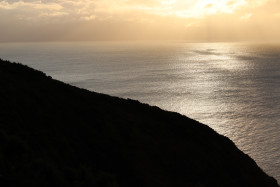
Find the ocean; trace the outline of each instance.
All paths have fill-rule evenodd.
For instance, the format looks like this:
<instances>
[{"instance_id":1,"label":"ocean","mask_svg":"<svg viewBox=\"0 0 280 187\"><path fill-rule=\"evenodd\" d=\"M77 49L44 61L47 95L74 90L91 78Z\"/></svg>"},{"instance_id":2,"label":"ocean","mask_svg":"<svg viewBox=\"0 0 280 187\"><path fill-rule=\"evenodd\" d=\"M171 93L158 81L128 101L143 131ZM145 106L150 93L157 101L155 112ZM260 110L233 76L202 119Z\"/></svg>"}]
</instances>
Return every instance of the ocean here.
<instances>
[{"instance_id":1,"label":"ocean","mask_svg":"<svg viewBox=\"0 0 280 187\"><path fill-rule=\"evenodd\" d=\"M228 137L244 152L252 157L263 170L280 181L280 44L218 43L190 43L170 41L171 42L66 42L32 43L0 43L0 58L22 63L42 71L54 78L79 87L124 98L129 98L160 107L165 110L174 111L182 114L208 125L219 133Z\"/></svg>"}]
</instances>

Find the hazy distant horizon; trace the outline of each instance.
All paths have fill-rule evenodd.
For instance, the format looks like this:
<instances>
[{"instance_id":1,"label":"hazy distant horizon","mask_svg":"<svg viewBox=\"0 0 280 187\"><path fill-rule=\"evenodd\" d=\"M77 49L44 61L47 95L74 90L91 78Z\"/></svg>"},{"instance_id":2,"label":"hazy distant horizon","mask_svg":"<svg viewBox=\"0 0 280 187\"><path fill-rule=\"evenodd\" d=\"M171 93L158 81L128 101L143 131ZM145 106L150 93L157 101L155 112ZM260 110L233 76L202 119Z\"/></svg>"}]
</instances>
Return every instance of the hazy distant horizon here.
<instances>
[{"instance_id":1,"label":"hazy distant horizon","mask_svg":"<svg viewBox=\"0 0 280 187\"><path fill-rule=\"evenodd\" d=\"M50 40L46 41L42 40L37 40L31 41L33 40L12 41L0 41L0 43L4 44L5 43L156 43L161 43L165 42L170 43L187 43L191 44L200 43L230 43L235 44L233 43L239 44L237 43L244 44L280 44L280 40L271 40L273 41L262 40L256 41L258 40L247 40L231 41L223 40L225 41L220 41L216 40L212 41L202 40L167 40L169 39L164 40L160 39L161 40L150 40L146 39L148 40Z\"/></svg>"}]
</instances>

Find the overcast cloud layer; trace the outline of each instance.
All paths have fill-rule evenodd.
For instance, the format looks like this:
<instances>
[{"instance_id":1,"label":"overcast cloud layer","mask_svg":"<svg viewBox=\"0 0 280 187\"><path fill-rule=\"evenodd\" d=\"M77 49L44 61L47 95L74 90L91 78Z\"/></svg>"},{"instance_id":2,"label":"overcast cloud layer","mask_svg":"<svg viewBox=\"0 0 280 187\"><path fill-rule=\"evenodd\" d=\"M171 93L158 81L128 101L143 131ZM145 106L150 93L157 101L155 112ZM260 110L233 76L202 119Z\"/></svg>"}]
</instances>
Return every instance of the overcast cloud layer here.
<instances>
[{"instance_id":1,"label":"overcast cloud layer","mask_svg":"<svg viewBox=\"0 0 280 187\"><path fill-rule=\"evenodd\" d=\"M279 40L280 26L280 0L161 0L56 0L2 0L0 3L0 41L40 41L73 40L113 40L164 39L204 41L228 41L251 40Z\"/></svg>"}]
</instances>

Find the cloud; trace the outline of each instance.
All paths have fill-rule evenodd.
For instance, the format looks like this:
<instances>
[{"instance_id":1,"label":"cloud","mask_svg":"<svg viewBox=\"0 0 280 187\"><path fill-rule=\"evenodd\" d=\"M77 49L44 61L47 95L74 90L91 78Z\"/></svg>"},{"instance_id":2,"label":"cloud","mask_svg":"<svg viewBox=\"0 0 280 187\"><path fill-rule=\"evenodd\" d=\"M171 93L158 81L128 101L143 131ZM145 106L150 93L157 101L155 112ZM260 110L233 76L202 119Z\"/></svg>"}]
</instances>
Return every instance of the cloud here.
<instances>
[{"instance_id":1,"label":"cloud","mask_svg":"<svg viewBox=\"0 0 280 187\"><path fill-rule=\"evenodd\" d=\"M21 10L25 8L32 10L60 10L64 8L59 4L57 3L43 3L40 1L31 1L33 0L27 1L18 1L12 0L14 1L9 0L11 1L1 1L0 4L0 8L8 10Z\"/></svg>"},{"instance_id":2,"label":"cloud","mask_svg":"<svg viewBox=\"0 0 280 187\"><path fill-rule=\"evenodd\" d=\"M240 19L245 21L251 18L252 14L250 13L247 14L242 16L241 15Z\"/></svg>"},{"instance_id":3,"label":"cloud","mask_svg":"<svg viewBox=\"0 0 280 187\"><path fill-rule=\"evenodd\" d=\"M230 2L226 0L219 1L215 0L202 1L204 0L187 0L189 1L181 0L113 0L72 0L5 0L0 2L0 10L17 10L18 17L29 19L40 18L40 15L50 15L51 18L55 15L62 16L71 16L67 18L80 19L87 17L104 18L104 16L126 15L127 16L134 12L141 12L141 14L145 14L163 16L188 17L199 17L203 15L213 14L217 12L225 12L232 11L243 5L245 0L237 0L229 6L226 5Z\"/></svg>"},{"instance_id":4,"label":"cloud","mask_svg":"<svg viewBox=\"0 0 280 187\"><path fill-rule=\"evenodd\" d=\"M190 39L205 40L242 39L248 37L253 37L257 38L261 35L266 36L276 37L280 27L278 23L280 18L279 14L280 0L184 0L76 0L0 0L0 16L6 19L0 19L0 23L1 31L0 40L17 39L23 38L26 40L56 40L61 38L65 40L130 39L149 39L153 38L172 39Z\"/></svg>"},{"instance_id":5,"label":"cloud","mask_svg":"<svg viewBox=\"0 0 280 187\"><path fill-rule=\"evenodd\" d=\"M50 2L48 3L43 3L40 1L31 1L33 0L26 1L22 1L10 0L8 1L1 1L0 4L0 13L4 14L6 18L7 19L12 22L15 21L19 20L36 21L40 21L42 18L47 19L54 17L64 16L68 14L67 12L63 11L64 8L59 4Z\"/></svg>"}]
</instances>

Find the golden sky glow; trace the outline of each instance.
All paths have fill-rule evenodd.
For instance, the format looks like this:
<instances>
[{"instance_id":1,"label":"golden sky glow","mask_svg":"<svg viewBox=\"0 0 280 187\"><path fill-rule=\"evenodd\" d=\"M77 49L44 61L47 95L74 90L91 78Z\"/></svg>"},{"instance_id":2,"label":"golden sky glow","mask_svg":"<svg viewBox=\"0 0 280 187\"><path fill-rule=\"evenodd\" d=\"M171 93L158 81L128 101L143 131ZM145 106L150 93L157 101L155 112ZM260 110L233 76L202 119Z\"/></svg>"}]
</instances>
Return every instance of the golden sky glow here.
<instances>
[{"instance_id":1,"label":"golden sky glow","mask_svg":"<svg viewBox=\"0 0 280 187\"><path fill-rule=\"evenodd\" d=\"M0 41L14 41L71 40L135 40L144 39L149 40L158 39L204 41L229 41L252 40L279 40L280 26L280 0L18 0L0 0Z\"/></svg>"}]
</instances>

